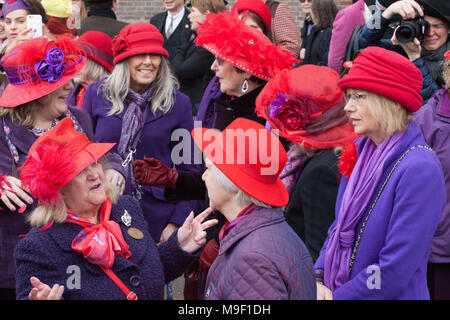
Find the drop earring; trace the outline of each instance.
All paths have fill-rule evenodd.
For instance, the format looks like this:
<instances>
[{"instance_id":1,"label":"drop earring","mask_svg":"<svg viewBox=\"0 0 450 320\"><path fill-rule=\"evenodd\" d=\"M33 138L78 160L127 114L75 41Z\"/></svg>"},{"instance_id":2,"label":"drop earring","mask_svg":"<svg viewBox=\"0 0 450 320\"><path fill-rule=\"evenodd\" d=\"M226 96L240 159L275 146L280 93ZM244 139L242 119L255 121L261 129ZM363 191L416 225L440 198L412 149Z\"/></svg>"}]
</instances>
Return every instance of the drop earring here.
<instances>
[{"instance_id":1,"label":"drop earring","mask_svg":"<svg viewBox=\"0 0 450 320\"><path fill-rule=\"evenodd\" d=\"M248 81L246 80L244 80L242 87L242 93L245 94L248 90Z\"/></svg>"}]
</instances>

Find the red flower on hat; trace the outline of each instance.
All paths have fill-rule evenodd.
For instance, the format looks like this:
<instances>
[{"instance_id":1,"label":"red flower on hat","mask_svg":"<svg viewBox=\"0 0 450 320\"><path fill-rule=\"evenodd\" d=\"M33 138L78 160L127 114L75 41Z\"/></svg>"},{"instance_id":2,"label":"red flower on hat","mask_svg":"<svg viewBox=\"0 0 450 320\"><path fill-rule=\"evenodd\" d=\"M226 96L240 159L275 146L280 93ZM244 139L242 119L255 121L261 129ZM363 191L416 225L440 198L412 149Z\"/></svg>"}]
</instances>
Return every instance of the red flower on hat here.
<instances>
[{"instance_id":1,"label":"red flower on hat","mask_svg":"<svg viewBox=\"0 0 450 320\"><path fill-rule=\"evenodd\" d=\"M338 166L340 173L346 177L348 179L349 179L358 158L356 145L353 143L349 143L351 144L346 145L341 153L341 157L340 155L339 160Z\"/></svg>"},{"instance_id":2,"label":"red flower on hat","mask_svg":"<svg viewBox=\"0 0 450 320\"><path fill-rule=\"evenodd\" d=\"M295 131L303 129L310 120L310 116L298 102L293 100L288 100L281 108L278 112L277 116L284 125L288 130Z\"/></svg>"},{"instance_id":3,"label":"red flower on hat","mask_svg":"<svg viewBox=\"0 0 450 320\"><path fill-rule=\"evenodd\" d=\"M445 58L448 60L450 60L450 50L448 50L445 54Z\"/></svg>"},{"instance_id":4,"label":"red flower on hat","mask_svg":"<svg viewBox=\"0 0 450 320\"><path fill-rule=\"evenodd\" d=\"M120 35L115 36L113 40L112 47L113 51L113 55L116 56L123 52L127 46L128 45L126 40L123 36L119 34Z\"/></svg>"}]
</instances>

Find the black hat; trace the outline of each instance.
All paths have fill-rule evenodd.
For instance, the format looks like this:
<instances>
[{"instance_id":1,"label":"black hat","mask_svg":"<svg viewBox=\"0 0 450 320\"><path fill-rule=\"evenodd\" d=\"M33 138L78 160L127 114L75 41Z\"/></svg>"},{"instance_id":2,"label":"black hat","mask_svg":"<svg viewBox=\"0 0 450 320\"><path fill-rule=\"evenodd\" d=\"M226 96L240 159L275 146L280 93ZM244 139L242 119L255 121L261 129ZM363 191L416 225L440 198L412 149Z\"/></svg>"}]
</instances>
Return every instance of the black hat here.
<instances>
[{"instance_id":1,"label":"black hat","mask_svg":"<svg viewBox=\"0 0 450 320\"><path fill-rule=\"evenodd\" d=\"M423 6L424 14L430 16L435 17L445 22L449 25L450 25L450 1L448 0L417 0L418 3Z\"/></svg>"}]
</instances>

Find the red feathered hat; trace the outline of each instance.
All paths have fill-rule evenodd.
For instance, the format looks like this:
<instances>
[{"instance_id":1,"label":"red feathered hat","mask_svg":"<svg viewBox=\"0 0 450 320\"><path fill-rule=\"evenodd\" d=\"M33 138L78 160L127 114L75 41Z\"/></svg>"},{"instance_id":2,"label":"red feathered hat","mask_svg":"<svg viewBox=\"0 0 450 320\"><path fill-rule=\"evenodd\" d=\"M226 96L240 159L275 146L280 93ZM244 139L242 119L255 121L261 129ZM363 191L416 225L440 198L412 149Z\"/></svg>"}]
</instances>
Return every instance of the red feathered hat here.
<instances>
[{"instance_id":1,"label":"red feathered hat","mask_svg":"<svg viewBox=\"0 0 450 320\"><path fill-rule=\"evenodd\" d=\"M93 162L95 162L109 151L116 143L92 143L84 134L77 132L74 128L73 121L69 118L65 118L58 123L55 127L38 138L33 144L28 152L28 156L24 164L21 168L20 179L32 195L47 205L51 203L55 204L61 200L61 196L59 190Z\"/></svg>"},{"instance_id":2,"label":"red feathered hat","mask_svg":"<svg viewBox=\"0 0 450 320\"><path fill-rule=\"evenodd\" d=\"M211 129L198 127L192 130L192 138L208 159L240 189L248 195L266 204L277 207L285 206L289 200L289 196L285 186L279 177L287 161L287 155L282 145L277 137L265 127L258 123L244 118L237 118L221 132Z\"/></svg>"},{"instance_id":3,"label":"red feathered hat","mask_svg":"<svg viewBox=\"0 0 450 320\"><path fill-rule=\"evenodd\" d=\"M303 65L295 69L282 71L266 84L256 100L256 111L259 116L268 120L272 129L279 129L279 135L295 143L310 149L325 149L348 144L355 140L358 136L354 134L353 128L348 120L344 110L343 92L338 86L339 75L333 70L327 67L311 65Z\"/></svg>"},{"instance_id":4,"label":"red feathered hat","mask_svg":"<svg viewBox=\"0 0 450 320\"><path fill-rule=\"evenodd\" d=\"M274 45L263 33L251 27L246 26L244 21L240 20L236 14L228 11L224 11L220 13L209 13L203 23L199 23L198 37L195 40L196 44L202 46L216 56L226 61L239 69L249 73L258 78L268 81L277 73L282 70L291 68L293 64L297 61L294 55L278 46Z\"/></svg>"},{"instance_id":5,"label":"red feathered hat","mask_svg":"<svg viewBox=\"0 0 450 320\"><path fill-rule=\"evenodd\" d=\"M85 54L87 58L99 64L105 68L110 72L112 72L114 67L113 62L112 40L109 36L102 32L98 31L87 31L80 36L78 40L78 44L81 49Z\"/></svg>"},{"instance_id":6,"label":"red feathered hat","mask_svg":"<svg viewBox=\"0 0 450 320\"><path fill-rule=\"evenodd\" d=\"M72 79L84 66L86 59L82 56L82 52L77 48L75 40L64 38L54 41L50 41L43 37L28 40L14 47L5 54L1 62L7 76L9 83L5 89L0 99L0 107L15 107L40 98L56 90Z\"/></svg>"},{"instance_id":7,"label":"red feathered hat","mask_svg":"<svg viewBox=\"0 0 450 320\"><path fill-rule=\"evenodd\" d=\"M270 31L271 25L271 14L270 10L266 4L261 0L238 0L232 7L231 11L238 14L244 11L249 11L253 12L261 18L265 25L266 33Z\"/></svg>"},{"instance_id":8,"label":"red feathered hat","mask_svg":"<svg viewBox=\"0 0 450 320\"><path fill-rule=\"evenodd\" d=\"M348 73L338 83L339 87L344 90L348 88L360 89L372 92L397 102L411 112L416 112L423 104L423 100L420 94L422 89L422 74L413 63L403 56L393 51L378 47L369 47L362 50L354 60Z\"/></svg>"}]
</instances>

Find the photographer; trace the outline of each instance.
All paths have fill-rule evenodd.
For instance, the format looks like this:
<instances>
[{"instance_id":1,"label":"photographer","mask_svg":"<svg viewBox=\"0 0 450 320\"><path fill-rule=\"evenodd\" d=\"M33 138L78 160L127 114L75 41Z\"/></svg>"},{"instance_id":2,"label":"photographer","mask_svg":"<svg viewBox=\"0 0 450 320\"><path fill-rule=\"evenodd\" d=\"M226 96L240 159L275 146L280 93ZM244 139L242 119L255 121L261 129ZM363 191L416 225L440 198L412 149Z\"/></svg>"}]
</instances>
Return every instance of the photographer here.
<instances>
[{"instance_id":1,"label":"photographer","mask_svg":"<svg viewBox=\"0 0 450 320\"><path fill-rule=\"evenodd\" d=\"M446 0L404 0L398 1L378 0L377 5L381 10L373 16L371 20L367 23L360 35L359 42L360 49L369 46L379 46L396 51L408 57L421 72L423 76L423 87L421 93L422 97L425 103L444 83L441 75L445 52L450 49L448 33L450 32L450 3ZM410 40L403 37L402 42L399 41L397 31L399 26L394 30L391 29L392 23L396 21L401 16L400 25L407 23L412 30L415 37L411 38L410 42L403 42ZM422 35L422 26L425 26L425 31Z\"/></svg>"}]
</instances>

